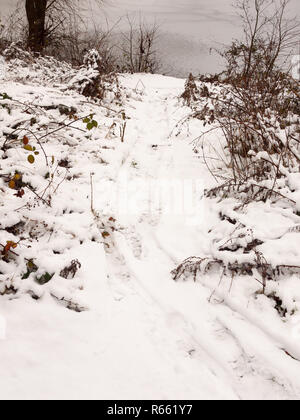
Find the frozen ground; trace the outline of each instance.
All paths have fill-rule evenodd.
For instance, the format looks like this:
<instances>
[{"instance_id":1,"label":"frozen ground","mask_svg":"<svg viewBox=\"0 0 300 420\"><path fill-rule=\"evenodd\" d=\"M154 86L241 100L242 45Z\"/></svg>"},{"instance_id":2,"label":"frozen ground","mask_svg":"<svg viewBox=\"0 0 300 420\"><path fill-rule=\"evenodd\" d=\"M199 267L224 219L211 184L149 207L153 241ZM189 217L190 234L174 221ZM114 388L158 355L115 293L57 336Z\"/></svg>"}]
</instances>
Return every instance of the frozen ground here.
<instances>
[{"instance_id":1,"label":"frozen ground","mask_svg":"<svg viewBox=\"0 0 300 420\"><path fill-rule=\"evenodd\" d=\"M60 137L46 146L50 156L67 157L72 164L73 183L67 181L61 184L54 198L55 210L35 208L24 218L47 222L52 227L53 235L48 233L29 249L24 250L28 258L39 257L39 266L50 272L59 270L76 257L83 264L76 277L67 284L57 275L45 286L19 282L21 294L0 297L0 315L6 323L6 334L0 342L0 399L298 399L300 395L300 339L297 319L281 319L271 300L262 295L254 295L260 285L253 279L238 277L232 285L227 278L220 284L220 275L209 276L197 282L173 282L170 272L187 257L209 254L208 227L213 223L214 209L207 203L200 224L191 223L190 218L168 213L161 202L158 207L151 207L147 188L157 180L202 181L204 186L211 186L213 182L206 168L192 151L190 141L196 133L169 137L175 125L186 112L179 104L177 97L183 91L184 81L160 76L136 75L122 77L122 83L132 95L127 99L126 113L129 117L124 144L114 138L104 138L110 123L104 112L88 105L80 105L81 116L93 111L101 127L87 140L79 131L65 143ZM61 89L24 85L4 81L0 90L24 102L34 99L39 104L62 103L78 107L83 98L70 93L62 93ZM145 186L139 199L141 211L130 211L116 205L116 189L125 178L131 187L137 182ZM20 206L20 200L1 195L7 211L1 208L1 222L6 225L12 216L8 210ZM87 310L78 313L67 309L58 300L66 296ZM93 206L98 215L96 221L91 212L91 172L93 181ZM280 221L285 216L278 214L278 223L286 231L292 222ZM33 300L28 292L33 291L41 299ZM11 170L14 166L10 158L4 161ZM35 170L40 174L42 170L37 162ZM1 242L7 240L2 231ZM285 280L293 283L298 279Z\"/></svg>"}]
</instances>

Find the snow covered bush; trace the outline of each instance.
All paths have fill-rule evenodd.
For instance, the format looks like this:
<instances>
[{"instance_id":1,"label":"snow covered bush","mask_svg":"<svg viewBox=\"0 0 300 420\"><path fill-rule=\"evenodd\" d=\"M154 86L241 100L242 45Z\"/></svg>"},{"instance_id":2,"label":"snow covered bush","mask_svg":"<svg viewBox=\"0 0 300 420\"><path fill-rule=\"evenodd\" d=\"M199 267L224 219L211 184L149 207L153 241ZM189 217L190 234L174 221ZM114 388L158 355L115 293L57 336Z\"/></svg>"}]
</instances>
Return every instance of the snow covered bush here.
<instances>
[{"instance_id":1,"label":"snow covered bush","mask_svg":"<svg viewBox=\"0 0 300 420\"><path fill-rule=\"evenodd\" d=\"M101 59L100 55L98 51L94 49L92 49L84 56L83 61L84 66L88 68L88 69L91 68L100 71L101 67Z\"/></svg>"},{"instance_id":2,"label":"snow covered bush","mask_svg":"<svg viewBox=\"0 0 300 420\"><path fill-rule=\"evenodd\" d=\"M33 55L29 52L24 49L24 45L20 42L13 42L4 50L3 55L7 61L17 60L21 60L25 63L28 64L33 62Z\"/></svg>"},{"instance_id":3,"label":"snow covered bush","mask_svg":"<svg viewBox=\"0 0 300 420\"><path fill-rule=\"evenodd\" d=\"M205 194L217 217L208 228L210 239L210 253L202 257L192 257L187 259L173 271L173 278L177 280L191 277L195 280L212 272L218 272L221 278L226 277L233 279L238 276L248 276L260 284L263 292L274 300L274 294L270 292L269 281L278 281L287 276L299 276L300 272L299 258L300 192L300 112L299 104L300 83L276 67L264 79L255 72L246 80L243 76L231 75L220 81L221 77L204 82L189 78L182 99L193 111L179 124L200 120L203 128L199 136L193 141L195 153L199 154L217 184L214 188L207 190ZM290 226L269 226L267 220L276 220L279 213L286 216L279 223L289 222ZM258 227L259 214L263 215L262 223L269 227L270 232ZM274 238L271 233L273 228L278 228L278 235Z\"/></svg>"},{"instance_id":4,"label":"snow covered bush","mask_svg":"<svg viewBox=\"0 0 300 420\"><path fill-rule=\"evenodd\" d=\"M106 73L107 67L106 61L102 59L98 51L93 49L86 54L83 60L84 64L79 68L75 68L63 61L59 61L52 57L37 55L37 56L27 51L18 43L13 43L3 52L6 62L7 72L9 79L23 83L32 83L50 85L54 87L62 87L69 90L74 90L87 97L106 101L109 103L121 104L123 97L122 90L119 83L117 74L113 72Z\"/></svg>"},{"instance_id":5,"label":"snow covered bush","mask_svg":"<svg viewBox=\"0 0 300 420\"><path fill-rule=\"evenodd\" d=\"M84 65L79 70L75 76L68 82L68 87L76 90L85 96L101 100L105 99L111 102L115 101L120 103L122 95L117 75L114 72L105 74L105 66L103 66L99 52L93 49L86 54L83 60Z\"/></svg>"},{"instance_id":6,"label":"snow covered bush","mask_svg":"<svg viewBox=\"0 0 300 420\"><path fill-rule=\"evenodd\" d=\"M77 73L77 70L71 67L68 63L59 61L53 58L39 55L35 55L28 51L26 51L21 43L16 42L9 45L3 53L3 55L6 61L7 73L8 78L13 81L18 81L21 83L30 83L43 84L47 85L52 84L53 86L65 83Z\"/></svg>"},{"instance_id":7,"label":"snow covered bush","mask_svg":"<svg viewBox=\"0 0 300 420\"><path fill-rule=\"evenodd\" d=\"M188 78L185 84L185 89L181 97L184 101L185 105L190 106L196 101L198 101L199 91L196 81L192 73L191 73Z\"/></svg>"},{"instance_id":8,"label":"snow covered bush","mask_svg":"<svg viewBox=\"0 0 300 420\"><path fill-rule=\"evenodd\" d=\"M299 171L300 160L299 137L300 112L298 99L300 94L299 83L279 72L273 79L266 81L262 92L250 90L231 85L224 85L220 88L211 91L207 100L202 94L199 100L202 105L194 112L193 116L203 121L205 126L210 125L212 130L221 130L225 139L224 147L226 152L224 156L224 165L228 168L224 186L240 189L243 185L250 193L251 187L257 187L259 199L276 194L276 185L290 173ZM205 136L205 133L195 142L196 148ZM214 171L214 176L219 177L218 171ZM224 179L224 173L220 176ZM259 186L259 182L264 184Z\"/></svg>"},{"instance_id":9,"label":"snow covered bush","mask_svg":"<svg viewBox=\"0 0 300 420\"><path fill-rule=\"evenodd\" d=\"M3 90L0 94L0 222L0 297L16 299L28 295L37 301L45 295L67 308L76 311L87 310L86 302L82 302L81 294L85 286L82 274L86 267L83 255L89 247L102 247L103 242L108 241L110 220L96 222L90 195L93 166L99 170L107 164L107 158L102 158L102 151L114 150L110 143L115 139L119 144L123 138L117 130L125 125L126 117L123 108L100 103L101 97L117 106L123 98L119 92L117 75L101 75L101 59L97 52L93 51L85 57L85 66L79 69L73 68L68 64L49 57L36 56L23 50L19 44L12 44L5 52L6 67L8 71L0 75ZM88 99L83 95L82 84L70 86L69 82L77 76L96 75L88 80L92 84L97 80L101 86L95 85L96 98Z\"/></svg>"},{"instance_id":10,"label":"snow covered bush","mask_svg":"<svg viewBox=\"0 0 300 420\"><path fill-rule=\"evenodd\" d=\"M75 115L76 109L61 105L37 105L25 100L24 102L3 93L0 96L0 117L3 123L0 134L0 295L13 295L17 298L26 293L38 301L46 292L68 308L77 311L84 310L78 302L73 300L67 284L62 285L62 279L69 280L71 288L76 288L76 275L82 266L79 260L72 258L69 264L63 255L63 247L55 240L54 251L44 243L44 238L49 235L48 239L55 235L51 213L59 211L58 190L66 180L71 168L62 160L56 158L52 143L58 141L55 147L59 147L62 135L65 143L74 147L72 127L75 123L83 125L81 131L90 131L99 126L91 117L80 118ZM61 260L53 264L54 259ZM47 255L53 255L49 260ZM63 237L67 240L68 234ZM88 123L83 122L88 118ZM62 255L59 259L56 255Z\"/></svg>"}]
</instances>

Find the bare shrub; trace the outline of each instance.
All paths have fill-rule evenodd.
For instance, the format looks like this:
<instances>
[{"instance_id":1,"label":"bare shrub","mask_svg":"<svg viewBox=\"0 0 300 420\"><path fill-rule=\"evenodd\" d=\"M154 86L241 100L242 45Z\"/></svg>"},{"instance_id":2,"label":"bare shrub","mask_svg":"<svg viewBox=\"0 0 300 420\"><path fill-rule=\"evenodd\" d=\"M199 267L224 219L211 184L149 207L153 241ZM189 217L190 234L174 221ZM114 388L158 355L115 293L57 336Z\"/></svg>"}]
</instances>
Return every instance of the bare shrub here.
<instances>
[{"instance_id":1,"label":"bare shrub","mask_svg":"<svg viewBox=\"0 0 300 420\"><path fill-rule=\"evenodd\" d=\"M296 18L290 19L287 17L290 0L277 0L273 1L265 0L237 0L235 5L244 30L244 38L241 40L235 40L230 47L221 53L226 63L226 73L229 81L233 81L240 86L252 88L264 88L266 81L271 78L273 73L279 70L286 69L291 54L298 46L300 35L300 25Z\"/></svg>"},{"instance_id":2,"label":"bare shrub","mask_svg":"<svg viewBox=\"0 0 300 420\"><path fill-rule=\"evenodd\" d=\"M44 50L47 55L53 56L59 60L67 61L74 66L81 66L83 63L83 58L89 50L97 50L101 58L101 73L110 73L116 69L116 54L114 54L114 46L110 38L113 30L114 30L118 23L110 27L108 23L106 29L100 28L95 24L92 29L90 26L90 22L87 23L75 16L69 18L69 22L67 26L56 32L54 37L50 37Z\"/></svg>"},{"instance_id":3,"label":"bare shrub","mask_svg":"<svg viewBox=\"0 0 300 420\"><path fill-rule=\"evenodd\" d=\"M267 179L275 181L270 191L274 190L277 180L285 176L287 172L298 171L300 163L299 136L299 124L300 120L299 97L300 93L299 84L285 74L277 73L269 83L270 91L262 93L256 92L231 85L225 86L216 93L210 93L210 100L211 109L204 105L203 109L197 113L197 118L202 119L204 123L212 125L214 129L221 129L225 137L229 160L227 164L232 173L232 179L236 185L246 184L251 178L255 183Z\"/></svg>"}]
</instances>

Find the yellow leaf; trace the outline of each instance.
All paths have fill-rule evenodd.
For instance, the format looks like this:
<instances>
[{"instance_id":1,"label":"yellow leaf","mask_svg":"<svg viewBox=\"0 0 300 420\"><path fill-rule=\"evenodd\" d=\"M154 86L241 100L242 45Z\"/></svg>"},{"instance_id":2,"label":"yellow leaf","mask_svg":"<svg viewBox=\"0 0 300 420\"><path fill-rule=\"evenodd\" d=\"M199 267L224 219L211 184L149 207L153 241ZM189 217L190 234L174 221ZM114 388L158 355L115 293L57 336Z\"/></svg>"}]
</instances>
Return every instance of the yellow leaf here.
<instances>
[{"instance_id":1,"label":"yellow leaf","mask_svg":"<svg viewBox=\"0 0 300 420\"><path fill-rule=\"evenodd\" d=\"M8 185L9 185L10 190L11 189L15 189L15 187L16 185L14 180L11 180Z\"/></svg>"},{"instance_id":2,"label":"yellow leaf","mask_svg":"<svg viewBox=\"0 0 300 420\"><path fill-rule=\"evenodd\" d=\"M29 155L27 159L30 164L33 164L35 161L35 159L33 155Z\"/></svg>"},{"instance_id":3,"label":"yellow leaf","mask_svg":"<svg viewBox=\"0 0 300 420\"><path fill-rule=\"evenodd\" d=\"M24 146L24 149L28 151L33 151L32 145L31 147L28 143L27 145Z\"/></svg>"}]
</instances>

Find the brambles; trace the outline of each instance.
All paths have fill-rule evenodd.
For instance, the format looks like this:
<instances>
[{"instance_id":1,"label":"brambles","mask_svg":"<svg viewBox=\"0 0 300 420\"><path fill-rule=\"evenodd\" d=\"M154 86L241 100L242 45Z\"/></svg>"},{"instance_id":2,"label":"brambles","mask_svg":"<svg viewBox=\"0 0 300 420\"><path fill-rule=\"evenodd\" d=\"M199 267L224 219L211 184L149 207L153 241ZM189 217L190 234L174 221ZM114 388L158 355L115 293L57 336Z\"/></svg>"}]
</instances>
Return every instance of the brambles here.
<instances>
[{"instance_id":1,"label":"brambles","mask_svg":"<svg viewBox=\"0 0 300 420\"><path fill-rule=\"evenodd\" d=\"M243 276L247 275L252 277L256 276L261 279L254 278L262 285L262 293L265 294L267 282L277 280L280 276L288 274L290 275L295 274L300 275L300 266L279 265L274 266L266 261L262 253L255 251L255 258L250 262L243 262L227 263L220 259L193 257L188 258L175 269L171 273L175 282L181 280L186 281L192 278L196 282L201 276L209 273L216 269L222 277L227 276L232 279L239 275Z\"/></svg>"},{"instance_id":2,"label":"brambles","mask_svg":"<svg viewBox=\"0 0 300 420\"><path fill-rule=\"evenodd\" d=\"M265 199L280 193L276 189L277 181L283 179L288 172L297 172L300 164L299 133L300 115L297 99L300 95L300 88L298 83L285 74L279 72L273 74L273 79L266 82L263 92L246 89L233 84L213 85L203 96L204 87L202 83L198 83L198 100L197 105L193 105L194 112L188 117L202 120L204 127L209 126L194 142L195 151L202 150L205 163L210 166L210 162L205 155L205 143L206 135L214 131L221 131L225 140L222 164L227 169L225 173L213 167L209 167L215 178L220 178L223 186L229 193L234 190L238 193L249 191L248 199L251 193L263 189L266 194ZM260 185L265 180L270 180L269 184Z\"/></svg>"},{"instance_id":3,"label":"brambles","mask_svg":"<svg viewBox=\"0 0 300 420\"><path fill-rule=\"evenodd\" d=\"M85 287L78 273L82 263L78 260L90 242L98 241L108 247L111 240L110 224L101 227L100 231L95 227L86 228L90 223L85 207L86 201L84 168L95 162L106 163L101 154L107 129L114 123L115 131L110 133L110 139L124 138L127 118L122 104L123 97L116 74L104 75L95 61L97 54L89 54L82 69L73 69L68 65L46 57L35 57L29 53L23 54L19 47L10 48L11 61L7 62L8 73L5 77L8 92L0 95L0 109L3 126L0 142L0 193L1 197L0 216L0 295L13 293L16 300L26 293L37 301L47 294L68 309L79 311L87 309L72 296ZM66 85L78 74L92 75L94 71L101 83L95 91L96 97L91 99L81 95L83 85L74 85L73 90ZM76 220L85 225L84 238ZM70 264L66 264L65 254L70 252ZM17 79L19 89L14 88Z\"/></svg>"},{"instance_id":4,"label":"brambles","mask_svg":"<svg viewBox=\"0 0 300 420\"><path fill-rule=\"evenodd\" d=\"M197 119L202 122L202 133L193 141L194 151L199 154L217 184L205 192L206 197L227 210L227 217L221 212L219 216L221 225L232 232L225 238L218 231L215 225L211 230L211 255L206 258L189 258L173 272L174 279L192 275L195 280L199 273L207 274L215 268L225 276L233 278L238 275L250 276L260 283L265 294L268 281L273 281L284 274L289 276L300 273L299 263L291 264L289 258L282 259L282 264L270 260L270 252L266 257L267 239L261 235L254 234L251 227L239 222L239 218L247 218L252 210L261 207L287 210L295 217L299 216L298 185L290 180L297 179L300 169L300 140L299 136L300 118L299 100L300 96L300 82L293 79L287 71L280 67L280 58L286 49L288 39L291 47L299 30L298 23L286 21L283 17L288 2L283 1L273 15L266 19L268 12L265 1L256 2L256 27L252 27L254 21L250 17L250 1L240 0L240 4L245 26L252 29L245 32L245 40L235 42L222 54L226 61L226 70L220 75L196 80L191 75L186 83L185 90L181 98L192 110L191 114L178 125ZM225 240L219 244L219 236ZM219 144L212 139L221 139Z\"/></svg>"},{"instance_id":5,"label":"brambles","mask_svg":"<svg viewBox=\"0 0 300 420\"><path fill-rule=\"evenodd\" d=\"M277 280L281 275L300 274L300 268L297 263L290 265L288 257L282 265L267 261L262 250L264 243L261 237L254 236L247 226L238 222L239 215L247 214L247 207L254 203L264 203L291 209L292 213L297 214L297 203L293 195L293 188L289 181L290 174L297 174L300 169L300 151L299 130L300 118L298 102L300 87L298 83L282 72L274 72L262 88L260 84L254 89L255 80L247 88L236 85L234 81L227 80L226 84L212 83L208 87L202 82L197 82L196 97L189 96L190 105L193 111L184 122L194 119L200 120L203 124L203 132L194 142L194 150L198 155L202 151L202 159L217 183L215 187L206 191L205 196L217 203L230 203L231 213L227 218L220 214L220 219L233 225L233 232L220 246L212 238L212 256L205 258L191 258L186 260L172 273L175 280L191 276L196 280L200 274L207 274L215 269L224 276L232 279L237 276L249 276L262 285L262 292L265 293L268 282ZM222 143L218 146L209 140L212 133L222 134ZM237 214L233 221L232 214Z\"/></svg>"},{"instance_id":6,"label":"brambles","mask_svg":"<svg viewBox=\"0 0 300 420\"><path fill-rule=\"evenodd\" d=\"M218 275L223 279L223 277L231 278L231 284L233 279L239 276L247 276L253 279L262 286L262 293L265 294L268 281L276 281L285 276L300 275L300 267L298 264L284 263L276 263L268 261L262 250L263 241L248 227L239 221L237 217L233 219L226 214L220 213L219 217L222 222L219 226L223 229L226 224L227 226L226 230L230 232L226 237L222 237L218 233L217 227L209 233L214 237L211 244L212 254L210 257L192 257L188 258L170 273L175 281L181 280L186 281L190 279L194 281L201 281L202 276L211 274ZM236 216L240 215L236 212Z\"/></svg>"}]
</instances>

